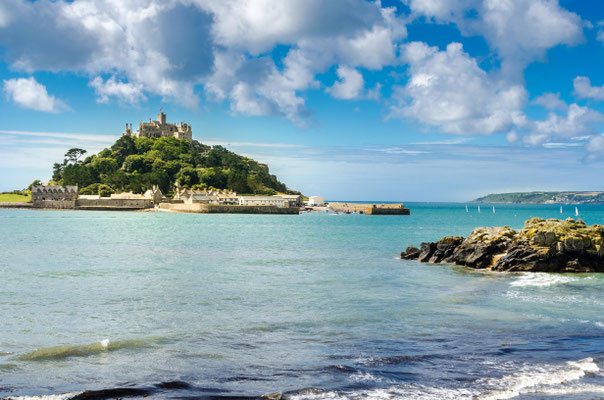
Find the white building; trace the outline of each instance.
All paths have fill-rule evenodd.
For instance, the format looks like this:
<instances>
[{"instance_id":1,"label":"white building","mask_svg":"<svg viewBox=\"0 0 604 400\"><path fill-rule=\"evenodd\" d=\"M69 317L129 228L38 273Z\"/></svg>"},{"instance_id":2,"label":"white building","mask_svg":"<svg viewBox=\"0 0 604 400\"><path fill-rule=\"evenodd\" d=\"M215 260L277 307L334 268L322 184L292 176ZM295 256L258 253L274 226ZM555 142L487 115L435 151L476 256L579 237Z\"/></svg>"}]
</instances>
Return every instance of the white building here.
<instances>
[{"instance_id":1,"label":"white building","mask_svg":"<svg viewBox=\"0 0 604 400\"><path fill-rule=\"evenodd\" d=\"M288 201L289 205L289 207L301 207L303 204L301 195L277 195L273 197L279 197L284 199Z\"/></svg>"},{"instance_id":2,"label":"white building","mask_svg":"<svg viewBox=\"0 0 604 400\"><path fill-rule=\"evenodd\" d=\"M325 202L323 198L319 196L310 196L308 202L308 206L323 206Z\"/></svg>"},{"instance_id":3,"label":"white building","mask_svg":"<svg viewBox=\"0 0 604 400\"><path fill-rule=\"evenodd\" d=\"M274 206L278 207L285 208L289 207L289 203L286 199L276 196L238 196L239 201L239 205L244 206Z\"/></svg>"}]
</instances>

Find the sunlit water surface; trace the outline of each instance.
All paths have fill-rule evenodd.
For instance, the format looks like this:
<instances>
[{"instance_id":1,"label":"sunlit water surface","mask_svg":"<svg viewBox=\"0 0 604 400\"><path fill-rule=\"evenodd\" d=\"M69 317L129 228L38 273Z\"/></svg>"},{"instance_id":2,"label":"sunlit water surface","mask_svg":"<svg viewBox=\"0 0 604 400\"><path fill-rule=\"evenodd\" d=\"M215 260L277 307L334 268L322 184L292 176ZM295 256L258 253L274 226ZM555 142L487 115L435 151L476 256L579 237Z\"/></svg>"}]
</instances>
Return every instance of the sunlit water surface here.
<instances>
[{"instance_id":1,"label":"sunlit water surface","mask_svg":"<svg viewBox=\"0 0 604 400\"><path fill-rule=\"evenodd\" d=\"M330 215L315 213L294 216L16 210L0 210L0 398L68 393L54 398L73 398L76 392L131 387L133 397L180 398L254 397L277 391L295 399L589 399L604 397L604 275L527 274L482 272L446 265L430 265L397 259L401 249L452 234L466 235L476 226L509 226L519 229L529 217L574 217L574 208L566 205L561 216L559 206L499 206L482 205L482 214L472 204L467 214L463 204L410 204L411 216ZM581 217L588 223L604 223L604 206L579 206Z\"/></svg>"}]
</instances>

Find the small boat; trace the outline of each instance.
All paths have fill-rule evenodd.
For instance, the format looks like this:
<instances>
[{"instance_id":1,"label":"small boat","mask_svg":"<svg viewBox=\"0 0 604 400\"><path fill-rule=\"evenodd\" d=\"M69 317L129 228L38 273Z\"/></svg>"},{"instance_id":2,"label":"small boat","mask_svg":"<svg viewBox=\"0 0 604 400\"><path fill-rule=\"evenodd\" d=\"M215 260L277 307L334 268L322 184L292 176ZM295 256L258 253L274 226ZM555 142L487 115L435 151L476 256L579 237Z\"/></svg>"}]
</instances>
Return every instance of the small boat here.
<instances>
[{"instance_id":1,"label":"small boat","mask_svg":"<svg viewBox=\"0 0 604 400\"><path fill-rule=\"evenodd\" d=\"M467 204L466 203L465 208L466 212L469 212Z\"/></svg>"},{"instance_id":2,"label":"small boat","mask_svg":"<svg viewBox=\"0 0 604 400\"><path fill-rule=\"evenodd\" d=\"M495 206L494 205L492 210L494 214L495 212L496 214L495 207Z\"/></svg>"},{"instance_id":3,"label":"small boat","mask_svg":"<svg viewBox=\"0 0 604 400\"><path fill-rule=\"evenodd\" d=\"M579 212L577 207L575 207L575 216L579 216Z\"/></svg>"},{"instance_id":4,"label":"small boat","mask_svg":"<svg viewBox=\"0 0 604 400\"><path fill-rule=\"evenodd\" d=\"M478 213L480 213L481 212L480 205L478 205Z\"/></svg>"},{"instance_id":5,"label":"small boat","mask_svg":"<svg viewBox=\"0 0 604 400\"><path fill-rule=\"evenodd\" d=\"M560 214L563 214L563 209L561 205L560 208Z\"/></svg>"}]
</instances>

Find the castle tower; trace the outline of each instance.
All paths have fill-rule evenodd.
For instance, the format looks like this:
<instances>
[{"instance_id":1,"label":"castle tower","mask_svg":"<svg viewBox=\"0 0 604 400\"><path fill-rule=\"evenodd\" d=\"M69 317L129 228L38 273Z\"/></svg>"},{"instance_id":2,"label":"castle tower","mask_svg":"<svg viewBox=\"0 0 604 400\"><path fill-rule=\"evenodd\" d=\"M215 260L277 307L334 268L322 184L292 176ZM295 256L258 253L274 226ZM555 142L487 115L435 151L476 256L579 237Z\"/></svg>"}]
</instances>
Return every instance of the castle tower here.
<instances>
[{"instance_id":1,"label":"castle tower","mask_svg":"<svg viewBox=\"0 0 604 400\"><path fill-rule=\"evenodd\" d=\"M158 115L158 121L161 126L162 126L166 124L166 114L162 112L161 111Z\"/></svg>"}]
</instances>

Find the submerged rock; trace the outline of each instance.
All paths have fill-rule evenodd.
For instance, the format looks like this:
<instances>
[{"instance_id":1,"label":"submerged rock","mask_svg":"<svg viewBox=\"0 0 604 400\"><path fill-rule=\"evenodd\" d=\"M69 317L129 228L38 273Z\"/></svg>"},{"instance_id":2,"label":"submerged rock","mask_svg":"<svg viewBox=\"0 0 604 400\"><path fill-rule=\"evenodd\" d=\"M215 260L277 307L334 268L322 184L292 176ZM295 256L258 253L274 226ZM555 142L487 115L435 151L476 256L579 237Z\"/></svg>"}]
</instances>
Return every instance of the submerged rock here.
<instances>
[{"instance_id":1,"label":"submerged rock","mask_svg":"<svg viewBox=\"0 0 604 400\"><path fill-rule=\"evenodd\" d=\"M438 263L453 263L473 268L507 271L572 272L604 272L604 226L597 224L588 227L581 219L576 221L571 218L565 220L533 218L525 222L524 229L517 231L506 226L490 228L475 228L467 238L456 236L443 238L437 242L422 243L419 249L411 246L401 253L401 259L416 259L421 262Z\"/></svg>"}]
</instances>

